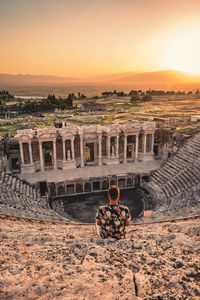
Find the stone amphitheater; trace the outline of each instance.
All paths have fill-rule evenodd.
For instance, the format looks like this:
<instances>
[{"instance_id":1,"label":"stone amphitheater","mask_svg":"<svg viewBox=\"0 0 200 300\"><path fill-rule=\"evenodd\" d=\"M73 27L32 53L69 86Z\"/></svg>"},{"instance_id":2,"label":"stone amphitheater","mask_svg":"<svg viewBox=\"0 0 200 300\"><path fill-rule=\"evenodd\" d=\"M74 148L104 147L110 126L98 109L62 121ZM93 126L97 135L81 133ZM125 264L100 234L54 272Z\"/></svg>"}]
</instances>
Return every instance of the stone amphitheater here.
<instances>
[{"instance_id":1,"label":"stone amphitheater","mask_svg":"<svg viewBox=\"0 0 200 300\"><path fill-rule=\"evenodd\" d=\"M152 300L199 299L200 295L199 283L200 279L199 262L200 245L199 240L200 230L199 225L200 205L200 135L199 133L185 143L182 148L158 169L152 172L149 180L140 184L149 192L153 200L154 206L153 212L150 216L142 218L128 228L127 239L119 241L98 239L94 224L83 224L75 222L59 214L51 208L47 197L41 196L37 188L9 172L2 172L0 178L0 248L1 252L0 263L0 299L4 300L13 299L57 299L84 300L103 299L146 299Z\"/></svg>"},{"instance_id":2,"label":"stone amphitheater","mask_svg":"<svg viewBox=\"0 0 200 300\"><path fill-rule=\"evenodd\" d=\"M152 195L157 205L160 209L169 210L179 210L179 214L181 214L183 209L187 207L193 208L194 212L199 213L200 191L200 134L196 134L195 136L187 141L184 146L180 148L178 152L170 159L162 165L160 169L156 170L152 175L150 181L146 186Z\"/></svg>"}]
</instances>

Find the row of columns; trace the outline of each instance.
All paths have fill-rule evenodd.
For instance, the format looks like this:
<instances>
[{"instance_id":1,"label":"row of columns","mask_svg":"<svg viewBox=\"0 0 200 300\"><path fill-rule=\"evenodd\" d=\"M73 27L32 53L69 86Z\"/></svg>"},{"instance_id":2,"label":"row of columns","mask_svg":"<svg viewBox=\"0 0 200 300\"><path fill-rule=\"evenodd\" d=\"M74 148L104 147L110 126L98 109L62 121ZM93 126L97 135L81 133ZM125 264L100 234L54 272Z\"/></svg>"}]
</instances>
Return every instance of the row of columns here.
<instances>
[{"instance_id":1,"label":"row of columns","mask_svg":"<svg viewBox=\"0 0 200 300\"><path fill-rule=\"evenodd\" d=\"M21 160L22 164L25 164L24 156L24 152L23 145L22 141L19 141L20 153ZM31 141L28 142L29 152L30 163L32 166L33 162L33 158L32 151Z\"/></svg>"},{"instance_id":2,"label":"row of columns","mask_svg":"<svg viewBox=\"0 0 200 300\"><path fill-rule=\"evenodd\" d=\"M44 171L44 161L43 156L42 141L39 141L39 151L40 159L41 171ZM19 141L20 152L21 162L23 166L25 163L24 156L24 152L23 145L22 141ZM54 167L56 170L57 166L56 151L56 141L53 141L53 146L54 160L53 158L54 163ZM33 165L33 158L31 142L30 140L28 143L29 151L30 166L31 165Z\"/></svg>"},{"instance_id":3,"label":"row of columns","mask_svg":"<svg viewBox=\"0 0 200 300\"><path fill-rule=\"evenodd\" d=\"M147 142L147 133L144 133L143 144L143 154L146 154ZM151 136L151 153L153 153L154 143L154 133L152 133Z\"/></svg>"},{"instance_id":4,"label":"row of columns","mask_svg":"<svg viewBox=\"0 0 200 300\"><path fill-rule=\"evenodd\" d=\"M115 136L109 136L108 134L107 141L107 159L111 159L111 154L116 157L118 158L119 156L119 135ZM80 134L80 153L81 167L84 167L84 151L83 147L84 145L83 138L83 134ZM102 165L102 133L98 134L99 153L99 157L98 164ZM44 171L44 161L43 154L42 141L39 140L39 151L40 159L41 171ZM53 165L54 169L57 169L57 161L56 144L56 140L53 140ZM128 134L124 134L124 163L128 162L127 161L127 140ZM70 160L75 161L74 136L71 139L71 151L70 156L71 154ZM138 158L139 136L140 135L136 134L135 153L135 159L137 162ZM24 157L23 145L22 141L19 141L20 151L21 161L23 166L25 164ZM146 154L147 138L147 134L146 132L143 136L143 154ZM28 142L29 150L30 164L33 165L33 157L32 150L31 141ZM67 161L66 152L66 140L63 139L63 161ZM115 153L111 153L111 137L115 137L116 138L115 145ZM153 154L154 139L154 135L152 132L151 147L151 151Z\"/></svg>"}]
</instances>

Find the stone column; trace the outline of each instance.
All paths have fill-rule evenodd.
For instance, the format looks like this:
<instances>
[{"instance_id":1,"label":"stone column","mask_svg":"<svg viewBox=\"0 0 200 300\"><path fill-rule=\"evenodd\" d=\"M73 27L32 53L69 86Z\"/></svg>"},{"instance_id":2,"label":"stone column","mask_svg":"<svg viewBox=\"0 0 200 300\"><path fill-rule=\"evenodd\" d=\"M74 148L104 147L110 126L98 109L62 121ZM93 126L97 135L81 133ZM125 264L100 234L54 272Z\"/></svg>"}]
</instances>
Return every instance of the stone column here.
<instances>
[{"instance_id":1,"label":"stone column","mask_svg":"<svg viewBox=\"0 0 200 300\"><path fill-rule=\"evenodd\" d=\"M151 152L154 153L154 133L152 133L151 144Z\"/></svg>"},{"instance_id":2,"label":"stone column","mask_svg":"<svg viewBox=\"0 0 200 300\"><path fill-rule=\"evenodd\" d=\"M40 157L40 161L41 171L44 171L44 165L43 154L42 143L43 142L39 141L39 147Z\"/></svg>"},{"instance_id":3,"label":"stone column","mask_svg":"<svg viewBox=\"0 0 200 300\"><path fill-rule=\"evenodd\" d=\"M127 134L124 134L124 163L128 162L127 161Z\"/></svg>"},{"instance_id":4,"label":"stone column","mask_svg":"<svg viewBox=\"0 0 200 300\"><path fill-rule=\"evenodd\" d=\"M110 136L107 136L107 158L110 159Z\"/></svg>"},{"instance_id":5,"label":"stone column","mask_svg":"<svg viewBox=\"0 0 200 300\"><path fill-rule=\"evenodd\" d=\"M66 161L66 142L63 138L62 142L63 144L63 161Z\"/></svg>"},{"instance_id":6,"label":"stone column","mask_svg":"<svg viewBox=\"0 0 200 300\"><path fill-rule=\"evenodd\" d=\"M83 146L83 136L84 135L80 134L80 146L81 160L81 167L84 167L84 161Z\"/></svg>"},{"instance_id":7,"label":"stone column","mask_svg":"<svg viewBox=\"0 0 200 300\"><path fill-rule=\"evenodd\" d=\"M118 159L119 155L119 135L117 135L116 140L116 156Z\"/></svg>"},{"instance_id":8,"label":"stone column","mask_svg":"<svg viewBox=\"0 0 200 300\"><path fill-rule=\"evenodd\" d=\"M98 135L99 145L99 163L98 163L101 167L102 163L102 135L100 134Z\"/></svg>"},{"instance_id":9,"label":"stone column","mask_svg":"<svg viewBox=\"0 0 200 300\"><path fill-rule=\"evenodd\" d=\"M71 142L71 150L72 156L72 160L75 160L75 156L74 145L74 137L72 137Z\"/></svg>"},{"instance_id":10,"label":"stone column","mask_svg":"<svg viewBox=\"0 0 200 300\"><path fill-rule=\"evenodd\" d=\"M33 164L33 159L32 150L31 141L29 141L29 154L30 160L30 164Z\"/></svg>"},{"instance_id":11,"label":"stone column","mask_svg":"<svg viewBox=\"0 0 200 300\"><path fill-rule=\"evenodd\" d=\"M23 145L22 141L19 141L20 153L21 160L21 164L24 165L24 156Z\"/></svg>"},{"instance_id":12,"label":"stone column","mask_svg":"<svg viewBox=\"0 0 200 300\"><path fill-rule=\"evenodd\" d=\"M139 149L138 151L139 145L139 136L137 133L136 138L135 151L135 161L138 161L138 153Z\"/></svg>"},{"instance_id":13,"label":"stone column","mask_svg":"<svg viewBox=\"0 0 200 300\"><path fill-rule=\"evenodd\" d=\"M57 169L57 161L56 146L56 142L54 139L53 144L53 163L54 169Z\"/></svg>"},{"instance_id":14,"label":"stone column","mask_svg":"<svg viewBox=\"0 0 200 300\"><path fill-rule=\"evenodd\" d=\"M143 140L143 154L146 154L146 143L147 135L148 134L144 133Z\"/></svg>"}]
</instances>

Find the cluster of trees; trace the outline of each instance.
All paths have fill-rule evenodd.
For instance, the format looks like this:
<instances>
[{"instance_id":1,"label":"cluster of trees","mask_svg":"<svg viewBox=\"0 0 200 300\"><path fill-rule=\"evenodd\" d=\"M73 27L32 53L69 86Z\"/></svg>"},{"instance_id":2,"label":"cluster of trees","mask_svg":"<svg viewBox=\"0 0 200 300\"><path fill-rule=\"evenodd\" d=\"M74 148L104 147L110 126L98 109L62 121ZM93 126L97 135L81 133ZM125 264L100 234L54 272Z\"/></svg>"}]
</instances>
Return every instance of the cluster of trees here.
<instances>
[{"instance_id":1,"label":"cluster of trees","mask_svg":"<svg viewBox=\"0 0 200 300\"><path fill-rule=\"evenodd\" d=\"M16 100L18 103L17 107L12 109L27 113L36 112L44 112L53 111L56 109L54 108L63 109L74 108L74 99L78 99L78 98L82 99L86 97L86 96L80 93L78 93L78 97L73 93L68 93L70 94L66 97L62 98L61 97L57 97L53 94L49 94L47 98L46 99L30 100L26 101L26 100ZM15 98L8 91L2 90L4 91L0 91L0 113L4 113L7 111L6 104L8 102Z\"/></svg>"},{"instance_id":2,"label":"cluster of trees","mask_svg":"<svg viewBox=\"0 0 200 300\"><path fill-rule=\"evenodd\" d=\"M133 102L141 101L144 102L151 101L152 99L152 95L151 95L147 93L138 93L136 92L132 94L130 101Z\"/></svg>"},{"instance_id":3,"label":"cluster of trees","mask_svg":"<svg viewBox=\"0 0 200 300\"><path fill-rule=\"evenodd\" d=\"M149 89L146 93L151 95L154 96L172 95L198 95L200 94L199 90L194 91L196 92L188 91L189 92L181 91L177 91L171 90L167 91L161 90L153 90Z\"/></svg>"},{"instance_id":4,"label":"cluster of trees","mask_svg":"<svg viewBox=\"0 0 200 300\"><path fill-rule=\"evenodd\" d=\"M0 114L4 112L4 106L1 100L0 101Z\"/></svg>"},{"instance_id":5,"label":"cluster of trees","mask_svg":"<svg viewBox=\"0 0 200 300\"><path fill-rule=\"evenodd\" d=\"M145 92L144 92L141 90L134 90L130 91L128 95L131 96L131 102L140 101L151 101L153 96L158 96L183 95L194 95L198 96L200 95L200 91L198 89L194 92L190 91L187 92L183 91L177 91L171 90L167 91L161 90L154 90L150 89Z\"/></svg>"},{"instance_id":6,"label":"cluster of trees","mask_svg":"<svg viewBox=\"0 0 200 300\"><path fill-rule=\"evenodd\" d=\"M79 91L78 94L78 99L85 99L87 97L85 95L80 93ZM73 95L76 97L74 94Z\"/></svg>"},{"instance_id":7,"label":"cluster of trees","mask_svg":"<svg viewBox=\"0 0 200 300\"><path fill-rule=\"evenodd\" d=\"M6 102L11 100L14 99L14 96L9 93L9 91L5 90L1 90L0 93L0 113L4 113L4 109L5 105Z\"/></svg>"},{"instance_id":8,"label":"cluster of trees","mask_svg":"<svg viewBox=\"0 0 200 300\"><path fill-rule=\"evenodd\" d=\"M154 90L150 89L146 91L147 92L140 90L132 90L128 93L126 93L122 91L118 92L115 89L112 93L112 91L105 91L101 93L102 97L109 97L114 95L118 97L129 96L140 99L145 96L148 95L155 96L174 95L200 95L200 91L198 89L194 92L190 91L187 92L183 91L178 91L170 90L166 91L162 90ZM96 95L95 98L98 98Z\"/></svg>"},{"instance_id":9,"label":"cluster of trees","mask_svg":"<svg viewBox=\"0 0 200 300\"><path fill-rule=\"evenodd\" d=\"M128 96L127 95L126 93L122 91L118 91L114 90L113 92L111 91L106 91L101 93L102 97L109 97L114 95L118 97Z\"/></svg>"},{"instance_id":10,"label":"cluster of trees","mask_svg":"<svg viewBox=\"0 0 200 300\"><path fill-rule=\"evenodd\" d=\"M25 100L18 100L18 106L17 110L28 113L35 112L43 112L54 111L56 107L58 109L63 109L74 108L74 100L78 99L81 100L87 97L83 94L79 92L76 96L74 93L69 93L67 97L57 97L53 94L49 94L46 99L23 101ZM128 96L131 97L131 102L135 102L140 101L144 102L147 101L151 101L153 96L176 95L193 95L200 96L200 92L198 89L194 92L190 91L189 92L181 91L167 90L169 91L159 90L154 90L150 89L145 92L141 90L132 90L126 94L124 91L116 91L118 90L110 91L106 91L102 92L101 97L95 96L91 99L98 99L104 97L109 97L113 96L120 97ZM15 97L8 92L10 91L2 90L0 93L0 113L6 113L6 102L12 101Z\"/></svg>"},{"instance_id":11,"label":"cluster of trees","mask_svg":"<svg viewBox=\"0 0 200 300\"><path fill-rule=\"evenodd\" d=\"M24 111L22 112L44 112L53 111L56 109L54 108L63 109L73 108L73 102L76 97L75 97L74 93L70 93L66 98L57 97L53 94L49 94L47 98L42 100L27 101L23 106L22 110Z\"/></svg>"},{"instance_id":12,"label":"cluster of trees","mask_svg":"<svg viewBox=\"0 0 200 300\"><path fill-rule=\"evenodd\" d=\"M175 95L195 95L199 96L200 95L200 91L198 90L197 89L194 93L191 91L187 92L187 93L184 91L175 91L171 90L167 91L159 90L152 90L150 89L145 92L144 92L140 90L132 90L129 94L130 97L131 95L131 102L139 101L143 101L143 102L147 101L151 101L153 96L158 96Z\"/></svg>"},{"instance_id":13,"label":"cluster of trees","mask_svg":"<svg viewBox=\"0 0 200 300\"><path fill-rule=\"evenodd\" d=\"M109 97L114 95L118 97L122 97L127 96L131 97L131 102L140 101L150 101L152 99L152 95L148 92L150 91L145 92L141 90L132 90L128 93L126 93L122 91L118 92L115 89L113 92L109 91L102 92L102 97ZM98 98L97 96L96 100Z\"/></svg>"},{"instance_id":14,"label":"cluster of trees","mask_svg":"<svg viewBox=\"0 0 200 300\"><path fill-rule=\"evenodd\" d=\"M8 101L15 98L14 97L14 96L9 93L9 91L3 90L1 90L0 93L0 100L1 102Z\"/></svg>"}]
</instances>

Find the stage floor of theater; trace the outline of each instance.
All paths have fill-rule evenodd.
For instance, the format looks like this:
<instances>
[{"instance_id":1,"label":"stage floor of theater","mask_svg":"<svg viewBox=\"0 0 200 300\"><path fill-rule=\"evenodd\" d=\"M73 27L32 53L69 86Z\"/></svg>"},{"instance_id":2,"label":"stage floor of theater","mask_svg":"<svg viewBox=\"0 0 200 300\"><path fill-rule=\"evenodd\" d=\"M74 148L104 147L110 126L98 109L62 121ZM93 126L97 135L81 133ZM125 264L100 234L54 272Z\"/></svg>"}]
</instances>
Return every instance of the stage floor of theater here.
<instances>
[{"instance_id":1,"label":"stage floor of theater","mask_svg":"<svg viewBox=\"0 0 200 300\"><path fill-rule=\"evenodd\" d=\"M139 162L120 164L107 165L99 166L86 166L83 168L79 168L63 170L50 170L42 172L21 174L19 176L20 178L25 180L32 184L42 181L52 182L71 181L78 179L98 178L105 177L113 175L124 175L130 173L147 174L151 171L155 170L159 168L162 162L161 160L156 160L152 161L144 162Z\"/></svg>"}]
</instances>

